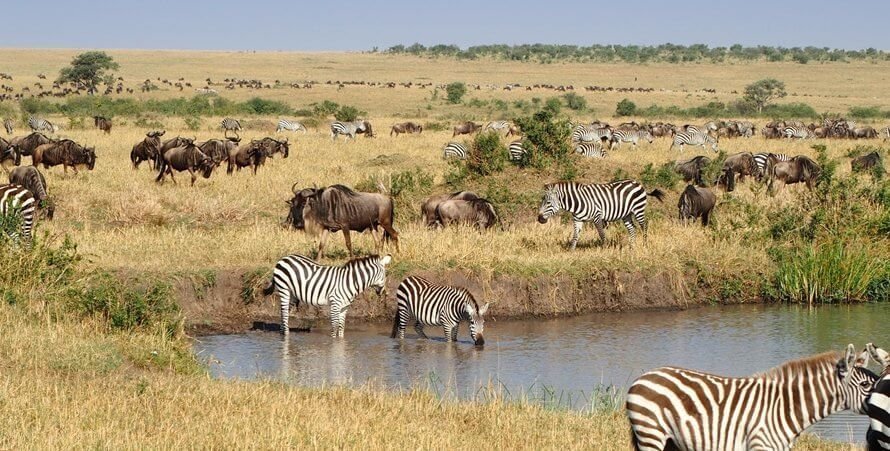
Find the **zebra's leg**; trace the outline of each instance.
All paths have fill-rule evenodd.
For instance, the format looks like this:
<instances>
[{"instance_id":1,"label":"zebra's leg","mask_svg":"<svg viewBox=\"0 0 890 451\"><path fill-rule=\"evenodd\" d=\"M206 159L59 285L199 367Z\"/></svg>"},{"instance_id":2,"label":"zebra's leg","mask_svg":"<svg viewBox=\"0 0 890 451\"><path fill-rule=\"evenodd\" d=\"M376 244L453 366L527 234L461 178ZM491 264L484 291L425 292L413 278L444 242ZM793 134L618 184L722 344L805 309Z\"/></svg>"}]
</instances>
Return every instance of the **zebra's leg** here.
<instances>
[{"instance_id":1,"label":"zebra's leg","mask_svg":"<svg viewBox=\"0 0 890 451\"><path fill-rule=\"evenodd\" d=\"M280 322L281 333L286 334L289 332L289 318L290 298L291 298L289 290L285 287L281 287L278 291L280 306L280 312L281 324Z\"/></svg>"},{"instance_id":2,"label":"zebra's leg","mask_svg":"<svg viewBox=\"0 0 890 451\"><path fill-rule=\"evenodd\" d=\"M332 338L337 338L339 332L340 310L340 306L339 301L333 301L333 300L329 302L330 308L331 335Z\"/></svg>"},{"instance_id":3,"label":"zebra's leg","mask_svg":"<svg viewBox=\"0 0 890 451\"><path fill-rule=\"evenodd\" d=\"M428 336L423 332L424 327L422 323L418 320L415 319L415 323L414 328L419 337L419 338L428 339Z\"/></svg>"},{"instance_id":4,"label":"zebra's leg","mask_svg":"<svg viewBox=\"0 0 890 451\"><path fill-rule=\"evenodd\" d=\"M456 336L457 328L452 324L446 324L443 326L444 330L444 334L446 342L451 342L456 340Z\"/></svg>"},{"instance_id":5,"label":"zebra's leg","mask_svg":"<svg viewBox=\"0 0 890 451\"><path fill-rule=\"evenodd\" d=\"M623 222L629 233L630 238L630 242L633 243L635 242L636 231L631 217L626 217ZM641 230L643 227L641 223L641 225Z\"/></svg>"},{"instance_id":6,"label":"zebra's leg","mask_svg":"<svg viewBox=\"0 0 890 451\"><path fill-rule=\"evenodd\" d=\"M600 243L604 245L606 239L605 234L604 228L605 226L602 220L594 220L593 222L599 236Z\"/></svg>"},{"instance_id":7,"label":"zebra's leg","mask_svg":"<svg viewBox=\"0 0 890 451\"><path fill-rule=\"evenodd\" d=\"M577 220L573 222L573 235L572 239L570 243L570 251L575 249L580 236L581 229L583 228L583 222Z\"/></svg>"},{"instance_id":8,"label":"zebra's leg","mask_svg":"<svg viewBox=\"0 0 890 451\"><path fill-rule=\"evenodd\" d=\"M342 338L344 337L345 329L345 322L349 306L347 305L341 308L339 315L338 322L337 337Z\"/></svg>"}]
</instances>

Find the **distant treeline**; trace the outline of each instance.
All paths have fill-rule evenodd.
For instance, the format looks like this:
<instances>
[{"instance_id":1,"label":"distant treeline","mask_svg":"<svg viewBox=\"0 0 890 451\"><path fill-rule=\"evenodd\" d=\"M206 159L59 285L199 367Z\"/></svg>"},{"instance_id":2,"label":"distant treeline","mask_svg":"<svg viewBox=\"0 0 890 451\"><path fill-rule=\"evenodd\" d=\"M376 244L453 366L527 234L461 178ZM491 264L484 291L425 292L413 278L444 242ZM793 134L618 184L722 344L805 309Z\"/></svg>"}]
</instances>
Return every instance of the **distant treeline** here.
<instances>
[{"instance_id":1,"label":"distant treeline","mask_svg":"<svg viewBox=\"0 0 890 451\"><path fill-rule=\"evenodd\" d=\"M790 61L805 64L811 61L817 62L825 61L840 62L860 60L890 60L890 53L872 48L857 50L831 49L827 47L781 47L765 46L747 47L737 44L727 47L710 47L704 44L683 45L665 44L654 46L622 45L594 45L590 46L535 44L509 45L503 44L473 46L463 49L455 45L434 45L429 47L416 43L410 46L398 45L388 48L384 53L407 54L430 57L452 57L464 59L491 58L518 61L548 62L558 61L599 62L626 62L630 63L663 62L674 63L707 61L720 62L731 60L744 61L764 61L775 62Z\"/></svg>"},{"instance_id":2,"label":"distant treeline","mask_svg":"<svg viewBox=\"0 0 890 451\"><path fill-rule=\"evenodd\" d=\"M191 98L177 98L162 100L139 100L132 98L113 98L105 96L93 96L67 97L64 102L58 103L43 99L27 98L20 101L20 108L24 114L63 114L69 116L84 116L101 115L109 117L120 116L136 116L147 113L155 113L168 116L179 116L183 117L202 116L259 115L288 115L293 113L293 108L283 102L255 97L241 103L217 96L198 95Z\"/></svg>"}]
</instances>

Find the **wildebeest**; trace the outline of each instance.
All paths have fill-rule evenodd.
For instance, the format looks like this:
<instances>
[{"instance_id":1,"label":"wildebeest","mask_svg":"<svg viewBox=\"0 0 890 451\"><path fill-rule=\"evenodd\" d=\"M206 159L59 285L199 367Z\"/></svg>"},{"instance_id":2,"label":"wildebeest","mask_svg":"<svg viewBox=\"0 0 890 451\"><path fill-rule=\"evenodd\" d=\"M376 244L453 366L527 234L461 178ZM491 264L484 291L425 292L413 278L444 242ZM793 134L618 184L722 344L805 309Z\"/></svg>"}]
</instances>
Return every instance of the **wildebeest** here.
<instances>
[{"instance_id":1,"label":"wildebeest","mask_svg":"<svg viewBox=\"0 0 890 451\"><path fill-rule=\"evenodd\" d=\"M200 172L204 178L209 178L215 166L209 157L202 152L193 142L189 141L184 147L176 147L165 151L159 158L160 163L158 168L159 172L155 182L162 183L168 173L175 184L176 182L173 173L174 170L179 172L188 171L191 176L191 186L193 186L197 178L196 172Z\"/></svg>"},{"instance_id":2,"label":"wildebeest","mask_svg":"<svg viewBox=\"0 0 890 451\"><path fill-rule=\"evenodd\" d=\"M789 184L801 183L805 183L808 189L812 190L816 183L818 178L821 173L821 168L818 164L808 157L799 155L786 162L779 162L774 166L770 183L770 189L772 190L774 181L778 180L783 182L782 186Z\"/></svg>"},{"instance_id":3,"label":"wildebeest","mask_svg":"<svg viewBox=\"0 0 890 451\"><path fill-rule=\"evenodd\" d=\"M206 155L210 158L214 165L218 167L223 161L228 161L229 156L231 151L238 147L241 138L228 137L225 139L213 139L200 143L196 143L196 146Z\"/></svg>"},{"instance_id":4,"label":"wildebeest","mask_svg":"<svg viewBox=\"0 0 890 451\"><path fill-rule=\"evenodd\" d=\"M471 134L476 132L483 127L481 126L483 125L474 123L474 122L469 121L456 126L453 129L453 137L458 135L467 134Z\"/></svg>"},{"instance_id":5,"label":"wildebeest","mask_svg":"<svg viewBox=\"0 0 890 451\"><path fill-rule=\"evenodd\" d=\"M252 167L253 173L255 175L259 166L263 165L268 156L268 149L261 141L253 140L245 144L242 144L234 148L229 150L227 169L226 174L232 175L236 167L239 172L242 167Z\"/></svg>"},{"instance_id":6,"label":"wildebeest","mask_svg":"<svg viewBox=\"0 0 890 451\"><path fill-rule=\"evenodd\" d=\"M0 137L0 165L7 174L9 171L6 167L6 163L9 162L18 167L21 163L21 155L19 151L7 141Z\"/></svg>"},{"instance_id":7,"label":"wildebeest","mask_svg":"<svg viewBox=\"0 0 890 451\"><path fill-rule=\"evenodd\" d=\"M878 134L876 130L872 127L868 126L862 127L856 127L850 130L850 136L855 139L866 138L877 138Z\"/></svg>"},{"instance_id":8,"label":"wildebeest","mask_svg":"<svg viewBox=\"0 0 890 451\"><path fill-rule=\"evenodd\" d=\"M348 187L340 185L318 188L306 188L298 191L295 183L292 188L294 196L288 203L290 207L287 222L295 228L312 233L321 233L318 246L317 260L322 257L325 240L330 232L342 231L349 254L353 256L350 231L362 232L370 229L379 250L383 247L384 242L391 240L398 251L398 233L394 227L394 203L391 197L383 194L357 192ZM376 238L378 226L383 228L383 233L379 242Z\"/></svg>"},{"instance_id":9,"label":"wildebeest","mask_svg":"<svg viewBox=\"0 0 890 451\"><path fill-rule=\"evenodd\" d=\"M266 137L259 140L260 144L265 147L267 156L271 158L277 153L282 154L283 158L289 158L289 145L287 137L284 141L280 141L270 137Z\"/></svg>"},{"instance_id":10,"label":"wildebeest","mask_svg":"<svg viewBox=\"0 0 890 451\"><path fill-rule=\"evenodd\" d=\"M684 182L692 182L697 185L704 186L704 182L702 176L702 171L711 161L707 156L696 156L694 158L680 162L675 163L674 170L683 177Z\"/></svg>"},{"instance_id":11,"label":"wildebeest","mask_svg":"<svg viewBox=\"0 0 890 451\"><path fill-rule=\"evenodd\" d=\"M854 158L851 162L851 168L853 172L860 172L865 171L877 166L881 165L881 155L876 151L871 152L871 153Z\"/></svg>"},{"instance_id":12,"label":"wildebeest","mask_svg":"<svg viewBox=\"0 0 890 451\"><path fill-rule=\"evenodd\" d=\"M52 142L52 140L45 135L39 132L33 132L25 136L16 137L10 140L10 145L14 146L22 156L30 156L32 153L38 146Z\"/></svg>"},{"instance_id":13,"label":"wildebeest","mask_svg":"<svg viewBox=\"0 0 890 451\"><path fill-rule=\"evenodd\" d=\"M133 146L130 156L134 169L138 169L139 165L144 161L156 162L161 148L161 142L160 137L164 135L166 131L150 131L142 141Z\"/></svg>"},{"instance_id":14,"label":"wildebeest","mask_svg":"<svg viewBox=\"0 0 890 451\"><path fill-rule=\"evenodd\" d=\"M738 175L738 181L743 182L746 176L754 176L756 173L756 166L753 154L749 152L742 152L737 154L731 155L726 158L723 166L724 170L729 169Z\"/></svg>"},{"instance_id":15,"label":"wildebeest","mask_svg":"<svg viewBox=\"0 0 890 451\"><path fill-rule=\"evenodd\" d=\"M411 122L405 122L401 123L393 124L390 135L392 136L394 134L397 136L402 133L406 133L410 134L417 133L422 133L422 125Z\"/></svg>"},{"instance_id":16,"label":"wildebeest","mask_svg":"<svg viewBox=\"0 0 890 451\"><path fill-rule=\"evenodd\" d=\"M75 174L79 174L78 166L83 165L89 170L94 170L96 159L95 149L83 146L69 139L63 139L38 146L32 153L32 166L38 166L42 164L45 169L58 165L63 165L63 170L67 175L67 168L71 166Z\"/></svg>"},{"instance_id":17,"label":"wildebeest","mask_svg":"<svg viewBox=\"0 0 890 451\"><path fill-rule=\"evenodd\" d=\"M709 223L710 214L716 203L716 196L709 188L700 188L690 184L685 189L681 195L678 204L679 218L681 222L686 223L689 219L701 218L702 226L707 226Z\"/></svg>"},{"instance_id":18,"label":"wildebeest","mask_svg":"<svg viewBox=\"0 0 890 451\"><path fill-rule=\"evenodd\" d=\"M24 166L15 168L9 173L9 182L13 184L21 185L30 191L37 202L37 208L46 219L53 220L55 206L48 195L46 180L41 172L35 166Z\"/></svg>"},{"instance_id":19,"label":"wildebeest","mask_svg":"<svg viewBox=\"0 0 890 451\"><path fill-rule=\"evenodd\" d=\"M112 121L109 119L102 116L93 116L95 126L106 133L110 133L112 128Z\"/></svg>"},{"instance_id":20,"label":"wildebeest","mask_svg":"<svg viewBox=\"0 0 890 451\"><path fill-rule=\"evenodd\" d=\"M373 132L372 124L368 121L364 120L359 122L363 125L356 130L356 134L364 134L366 138L369 138L377 136Z\"/></svg>"},{"instance_id":21,"label":"wildebeest","mask_svg":"<svg viewBox=\"0 0 890 451\"><path fill-rule=\"evenodd\" d=\"M477 198L472 200L466 200L452 199L441 202L436 209L436 217L438 222L444 226L455 224L460 224L471 225L481 230L490 228L498 222L498 217L492 204L486 199Z\"/></svg>"},{"instance_id":22,"label":"wildebeest","mask_svg":"<svg viewBox=\"0 0 890 451\"><path fill-rule=\"evenodd\" d=\"M427 227L432 227L439 225L436 210L439 204L445 201L453 199L462 200L471 200L480 198L476 193L469 191L457 191L459 192L448 193L432 196L426 199L421 205L421 212L424 222Z\"/></svg>"}]
</instances>

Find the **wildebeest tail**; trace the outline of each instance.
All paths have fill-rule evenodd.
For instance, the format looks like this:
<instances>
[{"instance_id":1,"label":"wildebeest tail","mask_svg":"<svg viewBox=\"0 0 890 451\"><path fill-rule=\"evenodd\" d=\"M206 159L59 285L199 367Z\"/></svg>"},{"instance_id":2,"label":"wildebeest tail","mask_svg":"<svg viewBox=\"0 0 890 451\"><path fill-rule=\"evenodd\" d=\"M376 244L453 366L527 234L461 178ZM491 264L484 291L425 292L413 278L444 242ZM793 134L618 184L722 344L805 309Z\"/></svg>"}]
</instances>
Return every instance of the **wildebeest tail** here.
<instances>
[{"instance_id":1,"label":"wildebeest tail","mask_svg":"<svg viewBox=\"0 0 890 451\"><path fill-rule=\"evenodd\" d=\"M664 192L657 188L652 191L648 193L647 192L647 196L655 197L658 201L663 201L665 195Z\"/></svg>"}]
</instances>

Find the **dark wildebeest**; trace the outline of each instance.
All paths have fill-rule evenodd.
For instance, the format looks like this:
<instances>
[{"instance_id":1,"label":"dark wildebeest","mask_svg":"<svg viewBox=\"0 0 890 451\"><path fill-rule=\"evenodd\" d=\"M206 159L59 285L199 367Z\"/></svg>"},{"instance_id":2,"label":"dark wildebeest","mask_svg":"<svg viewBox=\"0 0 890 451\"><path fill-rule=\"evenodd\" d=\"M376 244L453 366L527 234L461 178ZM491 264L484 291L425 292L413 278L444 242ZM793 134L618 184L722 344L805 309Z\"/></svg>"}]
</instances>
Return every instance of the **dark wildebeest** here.
<instances>
[{"instance_id":1,"label":"dark wildebeest","mask_svg":"<svg viewBox=\"0 0 890 451\"><path fill-rule=\"evenodd\" d=\"M708 226L710 215L716 203L716 196L710 189L697 187L688 184L684 191L679 198L678 207L680 221L685 224L690 219L694 221L695 218L701 218L702 226Z\"/></svg>"},{"instance_id":2,"label":"dark wildebeest","mask_svg":"<svg viewBox=\"0 0 890 451\"><path fill-rule=\"evenodd\" d=\"M471 225L480 230L490 228L498 222L498 217L492 204L486 199L477 198L472 200L464 200L452 199L441 202L436 209L436 216L437 220L443 227L453 224L460 224Z\"/></svg>"},{"instance_id":3,"label":"dark wildebeest","mask_svg":"<svg viewBox=\"0 0 890 451\"><path fill-rule=\"evenodd\" d=\"M93 116L95 126L106 133L110 133L112 128L112 122L110 119L100 116Z\"/></svg>"},{"instance_id":4,"label":"dark wildebeest","mask_svg":"<svg viewBox=\"0 0 890 451\"><path fill-rule=\"evenodd\" d=\"M722 187L727 192L731 192L735 190L735 171L730 167L723 166L720 174L714 184L718 187Z\"/></svg>"},{"instance_id":5,"label":"dark wildebeest","mask_svg":"<svg viewBox=\"0 0 890 451\"><path fill-rule=\"evenodd\" d=\"M743 182L746 176L754 176L756 172L756 164L752 153L748 152L744 152L732 155L731 155L726 158L724 162L723 169L724 171L728 169L732 170L736 174L738 174L738 181Z\"/></svg>"},{"instance_id":6,"label":"dark wildebeest","mask_svg":"<svg viewBox=\"0 0 890 451\"><path fill-rule=\"evenodd\" d=\"M161 155L160 159L159 172L155 182L162 183L168 173L175 184L177 183L173 174L174 170L179 172L188 171L191 176L191 186L193 186L197 178L196 172L200 171L201 175L205 178L209 178L215 166L209 157L202 152L194 143L190 142L185 146L172 148L166 151Z\"/></svg>"},{"instance_id":7,"label":"dark wildebeest","mask_svg":"<svg viewBox=\"0 0 890 451\"><path fill-rule=\"evenodd\" d=\"M270 159L277 153L282 154L283 158L289 158L289 145L287 137L284 141L280 141L270 137L266 137L259 140L260 144L265 147L266 154Z\"/></svg>"},{"instance_id":8,"label":"dark wildebeest","mask_svg":"<svg viewBox=\"0 0 890 451\"><path fill-rule=\"evenodd\" d=\"M238 172L242 167L252 167L253 173L255 175L259 166L263 165L268 155L268 150L262 141L253 140L250 142L239 146L230 150L228 155L227 174L231 175L237 167Z\"/></svg>"},{"instance_id":9,"label":"dark wildebeest","mask_svg":"<svg viewBox=\"0 0 890 451\"><path fill-rule=\"evenodd\" d=\"M240 138L228 137L223 140L217 139L213 139L206 141L203 143L196 143L196 146L199 147L202 152L210 158L214 165L218 167L223 161L228 161L229 155L238 145Z\"/></svg>"},{"instance_id":10,"label":"dark wildebeest","mask_svg":"<svg viewBox=\"0 0 890 451\"><path fill-rule=\"evenodd\" d=\"M481 126L483 125L474 123L475 122L468 121L453 128L453 137L459 135L467 134L471 134L476 132L483 127Z\"/></svg>"},{"instance_id":11,"label":"dark wildebeest","mask_svg":"<svg viewBox=\"0 0 890 451\"><path fill-rule=\"evenodd\" d=\"M697 185L704 186L702 175L703 170L711 161L707 156L697 156L693 158L685 161L675 163L674 170L683 177L684 182L692 182Z\"/></svg>"},{"instance_id":12,"label":"dark wildebeest","mask_svg":"<svg viewBox=\"0 0 890 451\"><path fill-rule=\"evenodd\" d=\"M385 241L391 240L399 251L398 233L394 228L394 204L391 197L383 194L357 192L343 185L336 185L320 188L308 188L298 191L295 183L292 188L294 198L287 202L290 206L287 222L295 228L315 234L320 232L321 236L319 241L317 259L322 258L325 241L329 232L342 231L349 254L353 255L350 232L354 231L361 232L370 230L375 240L378 251L382 248ZM378 226L383 228L382 238L378 241L377 237Z\"/></svg>"},{"instance_id":13,"label":"dark wildebeest","mask_svg":"<svg viewBox=\"0 0 890 451\"><path fill-rule=\"evenodd\" d=\"M30 191L38 202L37 207L43 216L48 220L52 220L54 213L54 203L49 199L46 181L42 173L34 166L15 167L9 175L9 182L15 184L23 186Z\"/></svg>"},{"instance_id":14,"label":"dark wildebeest","mask_svg":"<svg viewBox=\"0 0 890 451\"><path fill-rule=\"evenodd\" d=\"M9 162L18 167L21 163L21 155L19 151L7 141L0 137L0 166L8 175L9 171L6 167L6 163Z\"/></svg>"},{"instance_id":15,"label":"dark wildebeest","mask_svg":"<svg viewBox=\"0 0 890 451\"><path fill-rule=\"evenodd\" d=\"M866 171L874 167L881 165L881 155L876 151L871 152L871 153L854 158L851 162L851 168L853 172L861 172Z\"/></svg>"},{"instance_id":16,"label":"dark wildebeest","mask_svg":"<svg viewBox=\"0 0 890 451\"><path fill-rule=\"evenodd\" d=\"M412 122L405 122L401 123L398 123L392 126L391 133L391 137L394 133L397 136L402 133L406 133L410 134L417 133L422 133L423 128L420 124L416 124Z\"/></svg>"},{"instance_id":17,"label":"dark wildebeest","mask_svg":"<svg viewBox=\"0 0 890 451\"><path fill-rule=\"evenodd\" d=\"M38 146L52 142L52 140L45 135L39 132L33 132L25 136L16 137L10 140L10 144L16 148L22 156L30 156Z\"/></svg>"},{"instance_id":18,"label":"dark wildebeest","mask_svg":"<svg viewBox=\"0 0 890 451\"><path fill-rule=\"evenodd\" d=\"M58 165L63 165L63 170L67 175L67 168L71 166L75 174L79 174L78 166L84 165L89 170L94 170L96 159L95 149L91 148L85 147L69 139L63 139L38 146L32 153L32 165L36 167L42 164L45 169Z\"/></svg>"},{"instance_id":19,"label":"dark wildebeest","mask_svg":"<svg viewBox=\"0 0 890 451\"><path fill-rule=\"evenodd\" d=\"M146 134L146 138L133 146L130 156L134 169L138 169L141 162L146 161L156 162L161 148L161 142L160 137L164 135L166 131L153 131Z\"/></svg>"},{"instance_id":20,"label":"dark wildebeest","mask_svg":"<svg viewBox=\"0 0 890 451\"><path fill-rule=\"evenodd\" d=\"M869 126L863 127L857 127L850 130L850 134L852 138L860 139L863 138L867 139L870 138L878 138L878 133L874 128Z\"/></svg>"},{"instance_id":21,"label":"dark wildebeest","mask_svg":"<svg viewBox=\"0 0 890 451\"><path fill-rule=\"evenodd\" d=\"M774 181L778 180L783 182L782 187L788 184L805 183L808 189L812 190L816 183L818 178L821 173L821 168L818 164L808 157L801 155L793 157L790 161L776 163L773 169L770 181L770 190L772 191Z\"/></svg>"},{"instance_id":22,"label":"dark wildebeest","mask_svg":"<svg viewBox=\"0 0 890 451\"><path fill-rule=\"evenodd\" d=\"M477 194L469 191L460 191L458 192L448 193L431 196L424 201L421 206L421 211L424 222L427 227L433 227L439 225L436 210L439 204L444 201L453 199L464 200L471 200L480 198Z\"/></svg>"},{"instance_id":23,"label":"dark wildebeest","mask_svg":"<svg viewBox=\"0 0 890 451\"><path fill-rule=\"evenodd\" d=\"M377 136L373 133L372 124L368 121L360 121L363 125L362 127L357 129L355 134L364 134L368 138Z\"/></svg>"}]
</instances>

